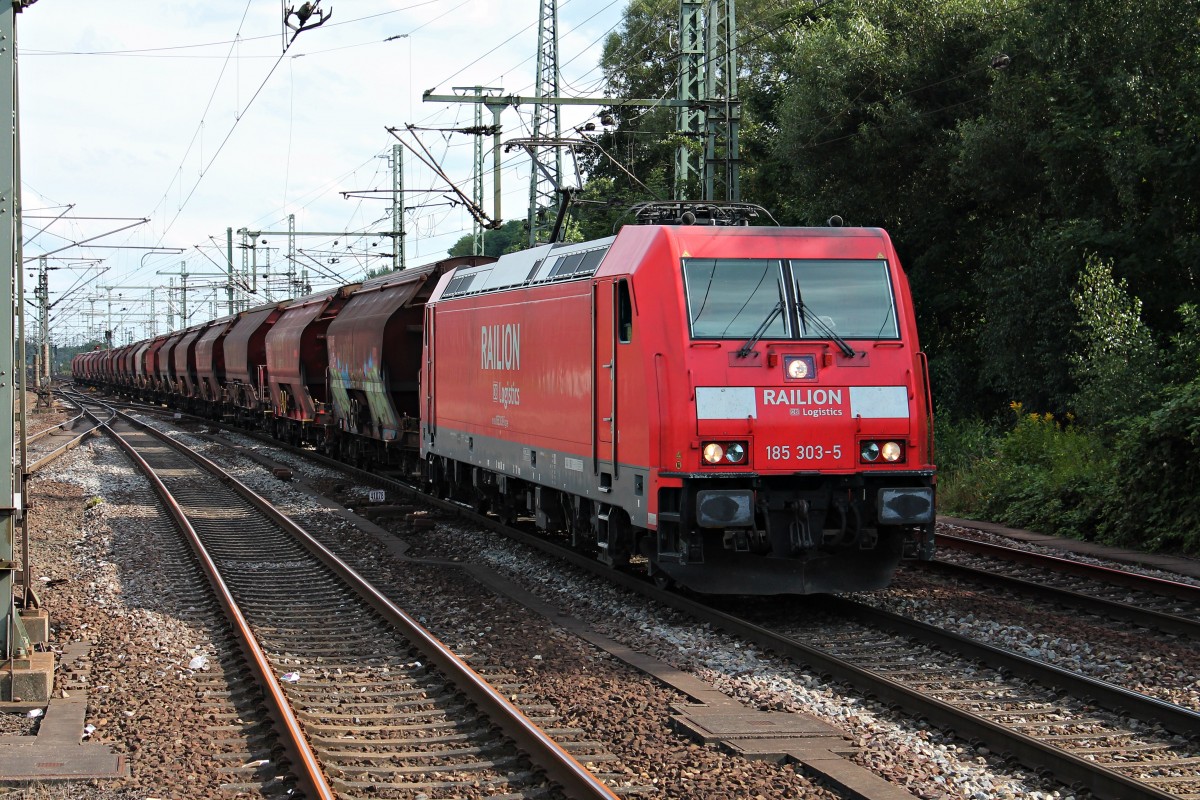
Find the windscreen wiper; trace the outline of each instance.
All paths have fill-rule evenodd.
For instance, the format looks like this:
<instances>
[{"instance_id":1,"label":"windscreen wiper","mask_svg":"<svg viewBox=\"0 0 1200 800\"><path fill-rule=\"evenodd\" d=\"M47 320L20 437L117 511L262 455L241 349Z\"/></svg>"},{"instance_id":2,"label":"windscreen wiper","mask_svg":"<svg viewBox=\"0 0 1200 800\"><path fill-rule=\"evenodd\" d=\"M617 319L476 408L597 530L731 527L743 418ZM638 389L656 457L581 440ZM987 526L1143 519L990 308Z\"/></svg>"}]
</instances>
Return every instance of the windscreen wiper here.
<instances>
[{"instance_id":1,"label":"windscreen wiper","mask_svg":"<svg viewBox=\"0 0 1200 800\"><path fill-rule=\"evenodd\" d=\"M754 346L761 340L772 322L785 309L784 300L780 299L775 306L769 313L749 340L738 350L736 354L738 358L747 358L753 351Z\"/></svg>"},{"instance_id":2,"label":"windscreen wiper","mask_svg":"<svg viewBox=\"0 0 1200 800\"><path fill-rule=\"evenodd\" d=\"M805 325L810 320L814 327L827 338L832 339L847 358L852 358L857 355L856 351L849 345L847 341L838 334L818 316L810 311L802 299L798 298L801 320Z\"/></svg>"}]
</instances>

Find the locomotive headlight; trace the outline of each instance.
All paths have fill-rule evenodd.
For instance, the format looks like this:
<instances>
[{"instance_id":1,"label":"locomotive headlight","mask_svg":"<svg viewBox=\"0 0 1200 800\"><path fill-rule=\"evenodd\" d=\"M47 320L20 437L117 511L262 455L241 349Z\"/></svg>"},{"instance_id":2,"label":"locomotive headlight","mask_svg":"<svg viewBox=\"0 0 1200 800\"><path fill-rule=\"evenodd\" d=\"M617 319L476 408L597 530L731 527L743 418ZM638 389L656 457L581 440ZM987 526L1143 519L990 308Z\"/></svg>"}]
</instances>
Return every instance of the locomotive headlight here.
<instances>
[{"instance_id":1,"label":"locomotive headlight","mask_svg":"<svg viewBox=\"0 0 1200 800\"><path fill-rule=\"evenodd\" d=\"M811 356L785 356L784 361L786 378L790 380L800 380L815 378L815 359Z\"/></svg>"},{"instance_id":2,"label":"locomotive headlight","mask_svg":"<svg viewBox=\"0 0 1200 800\"><path fill-rule=\"evenodd\" d=\"M703 461L706 465L732 464L739 465L748 462L748 443L740 441L726 442L702 442L701 449Z\"/></svg>"},{"instance_id":3,"label":"locomotive headlight","mask_svg":"<svg viewBox=\"0 0 1200 800\"><path fill-rule=\"evenodd\" d=\"M879 461L890 463L904 462L905 458L905 450L903 442L895 440L879 441L860 441L860 460L864 463L873 463Z\"/></svg>"}]
</instances>

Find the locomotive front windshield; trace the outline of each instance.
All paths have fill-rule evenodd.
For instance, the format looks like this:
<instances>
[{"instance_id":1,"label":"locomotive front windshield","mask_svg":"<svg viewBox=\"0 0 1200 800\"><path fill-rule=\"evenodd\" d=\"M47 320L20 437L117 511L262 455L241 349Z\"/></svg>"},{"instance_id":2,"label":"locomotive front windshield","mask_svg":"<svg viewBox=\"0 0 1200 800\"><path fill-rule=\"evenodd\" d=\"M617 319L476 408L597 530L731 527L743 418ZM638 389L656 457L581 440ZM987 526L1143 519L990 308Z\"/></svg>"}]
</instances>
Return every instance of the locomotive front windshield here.
<instances>
[{"instance_id":1,"label":"locomotive front windshield","mask_svg":"<svg viewBox=\"0 0 1200 800\"><path fill-rule=\"evenodd\" d=\"M894 299L886 260L785 259L688 259L682 261L693 338L734 339L755 337L777 339L825 339L831 331L841 338L868 339L893 339L899 336Z\"/></svg>"},{"instance_id":2,"label":"locomotive front windshield","mask_svg":"<svg viewBox=\"0 0 1200 800\"><path fill-rule=\"evenodd\" d=\"M785 295L782 265L779 260L727 259L685 259L683 265L690 311L692 334L694 338L747 338L753 336L775 310ZM786 315L775 313L764 334L768 338L791 338Z\"/></svg>"}]
</instances>

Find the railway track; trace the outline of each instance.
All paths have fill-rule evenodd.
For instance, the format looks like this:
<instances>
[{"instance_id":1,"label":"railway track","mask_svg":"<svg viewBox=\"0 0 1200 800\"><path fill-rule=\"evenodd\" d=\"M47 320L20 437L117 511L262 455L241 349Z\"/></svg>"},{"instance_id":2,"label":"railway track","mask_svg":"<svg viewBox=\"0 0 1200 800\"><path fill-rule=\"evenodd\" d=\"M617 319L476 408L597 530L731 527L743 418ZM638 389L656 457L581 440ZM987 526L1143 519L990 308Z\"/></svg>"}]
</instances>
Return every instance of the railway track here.
<instances>
[{"instance_id":1,"label":"railway track","mask_svg":"<svg viewBox=\"0 0 1200 800\"><path fill-rule=\"evenodd\" d=\"M853 686L888 703L899 706L982 747L1103 798L1200 797L1200 748L1188 743L1200 737L1200 716L1186 709L1091 680L898 617L853 604L833 605L820 630L787 628L782 620L754 619L754 614L728 613L659 590L628 575L613 572L580 555L502 525L490 518L474 516L458 505L439 502L450 509L650 597ZM375 474L359 472L365 482L409 490ZM812 641L828 641L828 647L812 647Z\"/></svg>"},{"instance_id":2,"label":"railway track","mask_svg":"<svg viewBox=\"0 0 1200 800\"><path fill-rule=\"evenodd\" d=\"M196 726L186 732L192 748L203 749L206 759L216 762L220 784L205 787L207 795L254 796L283 800L294 796L297 787L286 763L280 763L278 741L257 680L242 653L235 629L230 625L197 560L196 555L162 507L161 500L148 485L130 500L146 543L145 573L161 575L156 584L153 607L196 630L198 639L190 639L194 656L180 665L187 667L187 681L195 687L197 709L189 718ZM156 630L147 634L157 639L161 634ZM180 779L186 785L182 764Z\"/></svg>"},{"instance_id":3,"label":"railway track","mask_svg":"<svg viewBox=\"0 0 1200 800\"><path fill-rule=\"evenodd\" d=\"M215 482L216 466L127 418L108 426L121 444L145 463L182 528L191 528L211 583L226 590L222 601L260 681L293 778L307 797L387 797L423 792L432 797L484 792L515 797L613 797L606 786L503 697L511 676L490 675L491 685L325 549L227 475Z\"/></svg>"},{"instance_id":4,"label":"railway track","mask_svg":"<svg viewBox=\"0 0 1200 800\"><path fill-rule=\"evenodd\" d=\"M75 417L27 436L27 463L29 473L35 473L61 455L77 446L96 431L98 424L90 422L87 416L81 413Z\"/></svg>"},{"instance_id":5,"label":"railway track","mask_svg":"<svg viewBox=\"0 0 1200 800\"><path fill-rule=\"evenodd\" d=\"M840 629L802 630L784 628L782 619L765 625L741 614L729 613L659 589L636 577L614 572L581 555L440 500L449 509L692 616L815 669L954 732L961 737L1067 784L1084 787L1103 798L1156 798L1200 796L1200 749L1187 742L1200 737L1200 715L1186 709L1044 664L860 604L842 603L829 606L830 627L839 619ZM360 472L362 480L404 488L384 478ZM830 647L811 645L829 639ZM789 618L806 616L794 609Z\"/></svg>"},{"instance_id":6,"label":"railway track","mask_svg":"<svg viewBox=\"0 0 1200 800\"><path fill-rule=\"evenodd\" d=\"M715 690L705 682L692 678L680 679L678 670L649 656L615 643L610 648L600 641L567 625L558 607L547 606L508 584L501 576L487 576L491 571L468 566L472 583L478 582L486 587L486 592L506 596L551 621L552 627L561 628L566 627L583 641L607 650L613 656L642 670L663 684L655 692L671 697L671 688L692 698L690 704L683 706L670 705L661 717L665 722L673 714L684 714L674 727L689 730L686 739L695 739L703 732L701 740L720 746L706 748L702 755L693 754L695 745L679 744L678 734L662 734L667 739L677 739L666 752L676 749L691 754L687 763L697 765L684 772L685 780L691 780L699 773L692 771L705 760L711 760L717 752L755 753L756 741L764 738L768 762L775 762L803 764L804 773L839 789L837 795L862 800L887 800L912 799L911 794L845 758L854 749L837 730L806 715L769 714L743 704ZM358 477L359 488L372 487L400 488L395 483L360 470L348 469L345 465L316 455L311 451L299 451L270 439L260 439L266 446L259 450L257 446L247 446L245 438L238 435L232 439L214 434L207 425L205 431L193 431L189 425L188 434L199 436L211 450L210 457L225 459L227 448L234 447L245 457L269 469L282 468L280 461L297 471L308 471L299 463L301 459L281 455L280 451L289 451L310 461L326 463L332 469ZM619 792L656 795L663 790L650 784L649 777L654 771L631 771L627 754L614 765L613 786L620 786ZM633 708L642 705L636 681L623 683L625 690L617 696L607 690L600 702L609 705L613 703L628 704ZM617 732L618 740L628 740L632 730L640 730L658 723L645 720L635 715ZM432 517L419 516L424 519L457 517L463 509L461 505L430 499L430 505L442 506L445 513L431 512ZM756 763L757 757L751 756L749 761L730 770L730 780L744 787L746 782L738 777L744 770L769 772L773 769L747 765ZM378 576L379 585L395 585L395 575L389 576L385 566ZM613 757L601 752L587 752L588 762L602 762ZM664 757L652 750L639 754L635 758L648 758L657 764ZM570 708L579 709L582 697L563 698ZM307 518L307 512L288 501L289 512ZM327 544L332 548L340 548L347 544L338 535ZM370 575L376 575L375 565L365 564L360 568ZM599 718L611 717L604 709L596 709ZM274 494L269 480L263 493ZM354 551L348 558L360 559L361 551ZM283 498L292 493L281 485ZM544 688L533 686L532 691L540 693ZM466 565L454 564L455 571ZM575 730L574 734L583 735L583 730ZM795 778L785 777L789 785ZM485 643L485 648L491 649L492 643ZM603 738L598 729L595 738ZM261 474L257 467L251 473ZM415 505L403 504L413 510ZM548 710L558 705L546 705ZM810 796L828 796L822 793ZM493 630L489 624L485 631ZM783 769L785 775L792 770ZM489 633L481 638L491 638ZM575 673L572 666L568 673Z\"/></svg>"},{"instance_id":7,"label":"railway track","mask_svg":"<svg viewBox=\"0 0 1200 800\"><path fill-rule=\"evenodd\" d=\"M1200 641L1200 586L1081 561L983 542L968 538L938 534L939 558L920 567L944 576L955 577L1004 589L1182 637L1187 641Z\"/></svg>"},{"instance_id":8,"label":"railway track","mask_svg":"<svg viewBox=\"0 0 1200 800\"><path fill-rule=\"evenodd\" d=\"M791 651L792 656L862 687L884 701L897 703L973 742L1037 770L1046 770L1068 785L1086 787L1099 797L1120 798L1194 797L1200 789L1200 714L897 615L844 599L831 598L821 605L819 616L807 605L803 614L776 609L739 611L737 615L764 630L760 644ZM820 642L819 648L800 643Z\"/></svg>"},{"instance_id":9,"label":"railway track","mask_svg":"<svg viewBox=\"0 0 1200 800\"><path fill-rule=\"evenodd\" d=\"M1098 681L859 604L839 602L830 607L839 627L816 630L787 628L782 619L768 625L660 590L634 577L610 571L589 559L536 537L509 529L507 534L653 599L848 684L888 704L894 704L969 741L1071 786L1085 787L1097 797L1130 800L1134 798L1200 797L1200 747L1190 743L1200 739L1200 715L1187 709ZM805 617L805 612L794 609L789 618Z\"/></svg>"}]
</instances>

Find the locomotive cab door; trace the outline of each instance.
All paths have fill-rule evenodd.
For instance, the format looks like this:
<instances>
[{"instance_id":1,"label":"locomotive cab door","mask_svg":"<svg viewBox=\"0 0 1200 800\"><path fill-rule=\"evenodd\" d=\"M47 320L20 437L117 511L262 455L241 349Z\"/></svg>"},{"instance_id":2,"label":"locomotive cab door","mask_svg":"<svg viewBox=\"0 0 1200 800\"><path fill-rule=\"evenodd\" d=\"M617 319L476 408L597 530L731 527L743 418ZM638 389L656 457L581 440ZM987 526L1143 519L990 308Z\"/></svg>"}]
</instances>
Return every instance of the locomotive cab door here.
<instances>
[{"instance_id":1,"label":"locomotive cab door","mask_svg":"<svg viewBox=\"0 0 1200 800\"><path fill-rule=\"evenodd\" d=\"M616 286L610 279L593 283L593 371L593 472L598 475L607 474L609 482L616 472L617 408L616 400L617 370L615 296ZM602 476L601 486L606 485Z\"/></svg>"},{"instance_id":2,"label":"locomotive cab door","mask_svg":"<svg viewBox=\"0 0 1200 800\"><path fill-rule=\"evenodd\" d=\"M423 371L424 385L419 388L424 392L425 405L422 415L426 438L425 445L428 449L433 447L436 431L436 418L435 391L436 387L435 372L435 316L436 306L426 305L424 312L425 316L424 334L424 354Z\"/></svg>"}]
</instances>

